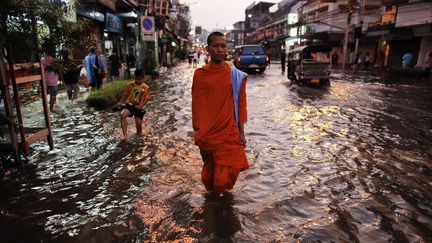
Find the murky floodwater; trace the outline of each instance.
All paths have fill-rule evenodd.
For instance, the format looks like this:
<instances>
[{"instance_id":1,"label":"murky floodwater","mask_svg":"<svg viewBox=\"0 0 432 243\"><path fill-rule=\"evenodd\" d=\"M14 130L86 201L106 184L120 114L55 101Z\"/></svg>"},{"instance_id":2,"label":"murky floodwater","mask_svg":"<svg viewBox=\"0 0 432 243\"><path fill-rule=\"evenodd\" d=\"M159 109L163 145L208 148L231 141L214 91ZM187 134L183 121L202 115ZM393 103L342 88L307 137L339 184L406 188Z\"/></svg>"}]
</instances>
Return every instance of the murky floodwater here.
<instances>
[{"instance_id":1,"label":"murky floodwater","mask_svg":"<svg viewBox=\"0 0 432 243\"><path fill-rule=\"evenodd\" d=\"M166 73L168 78L150 83L154 98L146 114L143 137L132 137L129 142L118 142L121 133L117 113L95 111L86 107L83 101L69 106L64 98L60 99L61 107L52 117L56 149L50 152L45 142L34 145L30 163L20 170L3 175L0 185L0 233L4 242L138 242L147 241L212 242L216 241L253 242L432 242L432 236L432 98L432 85L383 84L367 77L352 77L337 74L328 90L291 86L275 64L262 75L251 74L248 83L248 101L249 121L246 127L248 143L247 151L251 168L242 174L233 191L218 200L206 194L200 182L200 159L198 151L193 145L191 129L190 87L193 70L182 65ZM135 132L131 125L129 133Z\"/></svg>"}]
</instances>

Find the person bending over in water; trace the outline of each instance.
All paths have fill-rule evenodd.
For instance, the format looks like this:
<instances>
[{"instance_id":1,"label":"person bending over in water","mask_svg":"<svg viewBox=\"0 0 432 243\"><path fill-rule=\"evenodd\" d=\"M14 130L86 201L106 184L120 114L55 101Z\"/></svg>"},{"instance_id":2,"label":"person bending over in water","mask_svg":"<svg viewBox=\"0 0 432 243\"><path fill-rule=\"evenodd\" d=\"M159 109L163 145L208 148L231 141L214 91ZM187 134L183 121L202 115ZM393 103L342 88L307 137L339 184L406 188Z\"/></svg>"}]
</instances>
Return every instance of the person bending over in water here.
<instances>
[{"instance_id":1,"label":"person bending over in water","mask_svg":"<svg viewBox=\"0 0 432 243\"><path fill-rule=\"evenodd\" d=\"M121 110L121 123L123 135L123 140L126 140L128 138L127 133L127 117L135 117L136 130L138 135L142 134L142 120L145 113L144 107L151 97L148 85L144 83L144 73L142 69L137 69L135 72L135 80L128 83L125 90L122 98L117 104L116 110Z\"/></svg>"}]
</instances>

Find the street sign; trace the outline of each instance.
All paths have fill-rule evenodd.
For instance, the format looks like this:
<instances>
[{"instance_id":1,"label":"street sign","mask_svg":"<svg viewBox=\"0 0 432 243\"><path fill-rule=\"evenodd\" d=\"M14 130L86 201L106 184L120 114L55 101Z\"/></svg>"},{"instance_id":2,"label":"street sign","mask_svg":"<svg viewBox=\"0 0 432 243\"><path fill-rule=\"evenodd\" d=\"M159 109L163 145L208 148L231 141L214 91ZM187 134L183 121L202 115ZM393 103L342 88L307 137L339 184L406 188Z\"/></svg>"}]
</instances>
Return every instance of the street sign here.
<instances>
[{"instance_id":1,"label":"street sign","mask_svg":"<svg viewBox=\"0 0 432 243\"><path fill-rule=\"evenodd\" d=\"M290 25L298 23L298 13L288 13L287 21L288 25Z\"/></svg>"},{"instance_id":2,"label":"street sign","mask_svg":"<svg viewBox=\"0 0 432 243\"><path fill-rule=\"evenodd\" d=\"M143 41L155 41L155 26L154 17L148 16L142 16L141 19L141 25L140 23L141 29L141 37Z\"/></svg>"},{"instance_id":3,"label":"street sign","mask_svg":"<svg viewBox=\"0 0 432 243\"><path fill-rule=\"evenodd\" d=\"M196 26L195 29L195 35L201 35L202 33L202 27L200 26Z\"/></svg>"}]
</instances>

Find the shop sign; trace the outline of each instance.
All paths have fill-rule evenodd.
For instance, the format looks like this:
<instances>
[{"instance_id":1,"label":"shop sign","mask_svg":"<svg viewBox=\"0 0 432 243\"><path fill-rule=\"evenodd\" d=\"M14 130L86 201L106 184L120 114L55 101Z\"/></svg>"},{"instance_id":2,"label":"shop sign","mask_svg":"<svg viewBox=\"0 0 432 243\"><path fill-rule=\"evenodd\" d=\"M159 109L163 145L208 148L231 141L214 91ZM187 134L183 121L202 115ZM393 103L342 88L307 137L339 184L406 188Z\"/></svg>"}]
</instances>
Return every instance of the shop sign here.
<instances>
[{"instance_id":1,"label":"shop sign","mask_svg":"<svg viewBox=\"0 0 432 243\"><path fill-rule=\"evenodd\" d=\"M288 13L288 15L287 19L288 25L290 25L298 23L298 13Z\"/></svg>"},{"instance_id":2,"label":"shop sign","mask_svg":"<svg viewBox=\"0 0 432 243\"><path fill-rule=\"evenodd\" d=\"M297 36L298 28L296 27L292 28L291 27L289 33L290 37L296 37Z\"/></svg>"},{"instance_id":3,"label":"shop sign","mask_svg":"<svg viewBox=\"0 0 432 243\"><path fill-rule=\"evenodd\" d=\"M200 26L196 26L195 29L195 34L198 35L202 34L202 27Z\"/></svg>"},{"instance_id":4,"label":"shop sign","mask_svg":"<svg viewBox=\"0 0 432 243\"><path fill-rule=\"evenodd\" d=\"M107 12L105 20L106 20L105 24L105 28L110 32L119 33L121 33L122 27L121 18L117 16Z\"/></svg>"},{"instance_id":5,"label":"shop sign","mask_svg":"<svg viewBox=\"0 0 432 243\"><path fill-rule=\"evenodd\" d=\"M300 35L305 35L308 31L308 29L306 25L304 25L300 27L299 32Z\"/></svg>"},{"instance_id":6,"label":"shop sign","mask_svg":"<svg viewBox=\"0 0 432 243\"><path fill-rule=\"evenodd\" d=\"M142 16L141 19L140 23L141 31L141 37L143 41L155 41L155 26L154 17L148 16Z\"/></svg>"}]
</instances>

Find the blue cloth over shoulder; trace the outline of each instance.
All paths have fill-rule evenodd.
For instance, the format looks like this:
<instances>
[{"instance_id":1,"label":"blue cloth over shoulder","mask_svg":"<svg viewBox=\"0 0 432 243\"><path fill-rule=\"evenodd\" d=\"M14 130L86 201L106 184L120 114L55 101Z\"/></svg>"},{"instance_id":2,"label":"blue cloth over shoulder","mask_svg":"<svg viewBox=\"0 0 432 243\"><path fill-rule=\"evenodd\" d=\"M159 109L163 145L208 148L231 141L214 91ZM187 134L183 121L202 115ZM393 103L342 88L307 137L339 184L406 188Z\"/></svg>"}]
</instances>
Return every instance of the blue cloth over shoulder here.
<instances>
[{"instance_id":1,"label":"blue cloth over shoulder","mask_svg":"<svg viewBox=\"0 0 432 243\"><path fill-rule=\"evenodd\" d=\"M231 73L232 89L234 100L234 107L235 117L238 127L239 125L239 98L241 91L242 86L242 82L247 76L247 74L237 69L233 66L231 66Z\"/></svg>"}]
</instances>

